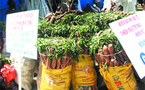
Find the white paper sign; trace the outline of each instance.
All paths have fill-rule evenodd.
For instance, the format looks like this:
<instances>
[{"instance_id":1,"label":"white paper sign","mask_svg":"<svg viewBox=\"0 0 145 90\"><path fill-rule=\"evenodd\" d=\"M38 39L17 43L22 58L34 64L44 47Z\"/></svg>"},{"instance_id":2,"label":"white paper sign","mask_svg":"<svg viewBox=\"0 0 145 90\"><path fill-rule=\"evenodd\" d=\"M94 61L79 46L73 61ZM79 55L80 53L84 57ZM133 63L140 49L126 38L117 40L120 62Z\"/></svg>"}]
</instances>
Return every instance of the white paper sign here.
<instances>
[{"instance_id":1,"label":"white paper sign","mask_svg":"<svg viewBox=\"0 0 145 90\"><path fill-rule=\"evenodd\" d=\"M7 52L14 53L18 55L19 55L35 59L37 59L37 48L35 47L37 38L38 28L38 16L39 11L37 10L33 10L31 11L27 11L21 12L10 14L7 15L6 28L6 46Z\"/></svg>"},{"instance_id":2,"label":"white paper sign","mask_svg":"<svg viewBox=\"0 0 145 90\"><path fill-rule=\"evenodd\" d=\"M144 15L145 17L145 12L142 11L142 12L137 13L133 15L127 17L116 21L109 24L118 38L124 49L128 56L135 68L138 74L141 79L145 76L145 72L143 71L145 68L145 22Z\"/></svg>"}]
</instances>

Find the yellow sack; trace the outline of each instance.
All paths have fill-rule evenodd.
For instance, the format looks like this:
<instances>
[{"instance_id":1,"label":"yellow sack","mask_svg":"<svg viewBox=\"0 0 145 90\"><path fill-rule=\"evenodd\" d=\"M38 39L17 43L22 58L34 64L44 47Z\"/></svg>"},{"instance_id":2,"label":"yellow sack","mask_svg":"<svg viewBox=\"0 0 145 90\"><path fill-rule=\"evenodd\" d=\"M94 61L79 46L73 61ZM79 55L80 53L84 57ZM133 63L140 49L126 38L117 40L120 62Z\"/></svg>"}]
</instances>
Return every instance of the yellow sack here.
<instances>
[{"instance_id":1,"label":"yellow sack","mask_svg":"<svg viewBox=\"0 0 145 90\"><path fill-rule=\"evenodd\" d=\"M80 54L78 60L80 61L75 61L73 62L72 77L73 90L97 90L97 85L96 87L97 83L97 76L94 66L94 62L91 57L90 55L84 55L84 60L81 56Z\"/></svg>"},{"instance_id":2,"label":"yellow sack","mask_svg":"<svg viewBox=\"0 0 145 90\"><path fill-rule=\"evenodd\" d=\"M70 65L63 69L50 69L46 70L46 66L42 63L42 74L41 81L40 90L68 90L70 89L71 75L72 65Z\"/></svg>"},{"instance_id":3,"label":"yellow sack","mask_svg":"<svg viewBox=\"0 0 145 90\"><path fill-rule=\"evenodd\" d=\"M109 90L139 90L138 86L137 85L137 84L132 68L131 69L132 64L130 63L126 64L124 65L126 66L112 67L108 67L109 72L107 71L103 71L103 68L100 68L100 72L104 79L106 85Z\"/></svg>"}]
</instances>

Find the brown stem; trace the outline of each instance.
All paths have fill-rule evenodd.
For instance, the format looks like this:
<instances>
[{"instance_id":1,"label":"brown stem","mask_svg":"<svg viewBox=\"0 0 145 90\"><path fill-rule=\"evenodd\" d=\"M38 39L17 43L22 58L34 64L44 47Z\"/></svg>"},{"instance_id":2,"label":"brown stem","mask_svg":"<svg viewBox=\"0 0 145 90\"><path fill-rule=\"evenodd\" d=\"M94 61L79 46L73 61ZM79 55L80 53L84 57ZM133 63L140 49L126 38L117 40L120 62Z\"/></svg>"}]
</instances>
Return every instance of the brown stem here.
<instances>
[{"instance_id":1,"label":"brown stem","mask_svg":"<svg viewBox=\"0 0 145 90\"><path fill-rule=\"evenodd\" d=\"M130 61L125 51L123 49L122 54L125 59L127 63L130 63Z\"/></svg>"},{"instance_id":2,"label":"brown stem","mask_svg":"<svg viewBox=\"0 0 145 90\"><path fill-rule=\"evenodd\" d=\"M95 61L99 64L101 64L101 60L99 58L99 54L96 54L95 57Z\"/></svg>"},{"instance_id":3,"label":"brown stem","mask_svg":"<svg viewBox=\"0 0 145 90\"><path fill-rule=\"evenodd\" d=\"M57 61L57 69L58 69L62 68L60 66L61 62L61 58L59 57Z\"/></svg>"},{"instance_id":4,"label":"brown stem","mask_svg":"<svg viewBox=\"0 0 145 90\"><path fill-rule=\"evenodd\" d=\"M70 61L69 63L69 57L67 57L67 63L66 61L67 65L65 66L69 66Z\"/></svg>"},{"instance_id":5,"label":"brown stem","mask_svg":"<svg viewBox=\"0 0 145 90\"><path fill-rule=\"evenodd\" d=\"M56 61L57 62L55 58L53 58L52 61L52 69L55 69L56 65Z\"/></svg>"},{"instance_id":6,"label":"brown stem","mask_svg":"<svg viewBox=\"0 0 145 90\"><path fill-rule=\"evenodd\" d=\"M66 66L67 60L67 54L66 52L63 58L61 67L63 70Z\"/></svg>"},{"instance_id":7,"label":"brown stem","mask_svg":"<svg viewBox=\"0 0 145 90\"><path fill-rule=\"evenodd\" d=\"M51 68L51 62L52 61L48 60L49 56L47 56L47 57L46 61L47 59L46 63L46 69L47 69Z\"/></svg>"},{"instance_id":8,"label":"brown stem","mask_svg":"<svg viewBox=\"0 0 145 90\"><path fill-rule=\"evenodd\" d=\"M99 34L98 32L97 37L99 37L101 33L103 33L102 29L100 32L99 30Z\"/></svg>"},{"instance_id":9,"label":"brown stem","mask_svg":"<svg viewBox=\"0 0 145 90\"><path fill-rule=\"evenodd\" d=\"M109 53L108 48L105 44L103 47L103 51L105 56L105 61L107 64L108 67L109 65L110 60L109 61L110 57L109 59Z\"/></svg>"},{"instance_id":10,"label":"brown stem","mask_svg":"<svg viewBox=\"0 0 145 90\"><path fill-rule=\"evenodd\" d=\"M98 49L98 53L101 54L99 56L99 60L100 60L102 65L106 64L105 63L105 60L103 56L103 49Z\"/></svg>"},{"instance_id":11,"label":"brown stem","mask_svg":"<svg viewBox=\"0 0 145 90\"><path fill-rule=\"evenodd\" d=\"M85 46L85 53L83 53L89 55L88 50L87 46L86 48Z\"/></svg>"},{"instance_id":12,"label":"brown stem","mask_svg":"<svg viewBox=\"0 0 145 90\"><path fill-rule=\"evenodd\" d=\"M39 52L40 58L40 59L43 63L44 65L45 63L44 55L43 54Z\"/></svg>"}]
</instances>

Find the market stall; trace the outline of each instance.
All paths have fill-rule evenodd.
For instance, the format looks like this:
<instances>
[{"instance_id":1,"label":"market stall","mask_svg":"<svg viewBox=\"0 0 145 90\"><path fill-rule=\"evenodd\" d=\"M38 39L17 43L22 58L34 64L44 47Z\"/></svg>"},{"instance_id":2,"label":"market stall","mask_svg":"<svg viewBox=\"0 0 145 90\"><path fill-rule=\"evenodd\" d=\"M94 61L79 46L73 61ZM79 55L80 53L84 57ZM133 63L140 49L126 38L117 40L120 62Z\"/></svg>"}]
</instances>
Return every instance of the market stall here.
<instances>
[{"instance_id":1,"label":"market stall","mask_svg":"<svg viewBox=\"0 0 145 90\"><path fill-rule=\"evenodd\" d=\"M136 89L140 88L138 86L132 70L131 69L132 64L131 63L123 49L115 34L114 34L109 25L112 22L127 16L132 15L129 13L123 12L121 11L116 12L94 13L89 13L81 12L81 14L73 13L69 13L58 19L55 19L52 24L51 22L50 24L49 20L54 17L50 16L46 17L46 19L41 19L40 17L39 24L37 46L38 49L40 53L40 57L42 64L45 63L42 66L42 68L46 65L45 72L49 72L53 70L57 71L64 68L58 68L56 67L61 67L62 65L69 65L63 69L65 70L69 66L73 65L72 66L72 71L70 75L73 77L67 81L72 81L70 84L72 90L78 90L83 87L83 90L87 90L90 88L92 90L97 90L97 88L101 88L106 86L110 90L116 90L121 83L122 83L124 87L123 88L129 90L129 86L128 86L124 83L129 82L133 82L131 81L126 81L126 77L134 79L136 81L132 84L135 90ZM50 80L52 86L45 87L40 85L40 90L45 88L57 88L59 81L55 80L53 76L49 75L47 76L52 78L47 81L47 85L49 81ZM114 77L112 76L116 74L119 77L122 77L121 81L116 81L116 88L115 86L109 77ZM97 80L97 76L96 72L99 67L101 69L99 71L102 76L104 80L100 81ZM41 83L44 83L43 79L46 80L43 75L44 71L44 69L42 69L42 71L41 75L42 75L41 81L38 85ZM120 76L123 71L124 75L132 75L129 77L127 76ZM108 74L106 73L112 73L113 75L106 77ZM115 68L120 71L120 68L122 72L114 71ZM101 85L105 80L105 85L99 86L96 85ZM64 38L67 39L65 43ZM72 62L69 64L67 64L67 62ZM67 42L71 42L68 45ZM94 68L98 66L98 68L97 69ZM72 44L74 45L69 45ZM67 87L62 87L65 88Z\"/></svg>"},{"instance_id":2,"label":"market stall","mask_svg":"<svg viewBox=\"0 0 145 90\"><path fill-rule=\"evenodd\" d=\"M91 12L85 12L81 10L72 10L71 7L72 3L70 3L70 7L67 3L64 3L65 7L66 7L64 11L60 4L60 6L55 12L51 13L49 12L44 18L40 17L32 20L33 21L25 24L36 24L38 18L38 32L36 45L37 49L38 53L38 57L33 60L27 57L23 58L28 62L23 62L24 67L22 68L23 73L23 77L27 78L24 74L31 72L31 77L36 77L37 86L37 90L59 90L60 88L63 90L144 90L139 88L142 86L138 84L139 79L131 61L124 49L118 38L114 32L109 25L111 23L121 19L129 16L134 14L122 11L112 11L115 9L111 7L110 11L105 12L95 13L95 11ZM16 59L12 58L9 62L7 66L5 66L6 62L2 62L7 58L2 58L0 61L1 70L0 71L0 82L1 84L0 88L17 90L20 83L14 81L19 74L14 73L15 68L10 62ZM22 88L27 90L27 86L32 89L32 85L33 78L29 78L28 78L27 82L31 82L29 84L22 83ZM8 68L14 76L7 80L9 74L5 75L4 70L5 67L9 67ZM25 36L30 36L30 33L22 33L19 29L27 31L27 29L20 28L15 29L20 31L16 32L22 35L18 37ZM22 15L15 20L25 20ZM36 32L32 30L37 28L29 26L31 32ZM10 35L15 37L16 33L8 33ZM10 84L15 83L9 87L5 87L8 83ZM0 25L4 26L3 28L5 32L5 22ZM35 12L35 15L30 14L27 16L37 16ZM17 40L22 43L19 39L12 40L14 41ZM36 74L35 69L39 69ZM125 31L124 31L122 35L125 35ZM11 37L8 37L12 42ZM90 0L92 6L93 3ZM21 26L18 23L17 26ZM33 37L34 33L31 33ZM82 5L83 9L85 7ZM2 55L0 55L2 57L5 57ZM25 66L30 66L26 68ZM78 1L83 2L82 0ZM26 27L25 25L22 27ZM32 40L32 36L30 39ZM37 64L39 61L39 65ZM29 49L32 50L32 48ZM22 80L25 81L25 79Z\"/></svg>"}]
</instances>

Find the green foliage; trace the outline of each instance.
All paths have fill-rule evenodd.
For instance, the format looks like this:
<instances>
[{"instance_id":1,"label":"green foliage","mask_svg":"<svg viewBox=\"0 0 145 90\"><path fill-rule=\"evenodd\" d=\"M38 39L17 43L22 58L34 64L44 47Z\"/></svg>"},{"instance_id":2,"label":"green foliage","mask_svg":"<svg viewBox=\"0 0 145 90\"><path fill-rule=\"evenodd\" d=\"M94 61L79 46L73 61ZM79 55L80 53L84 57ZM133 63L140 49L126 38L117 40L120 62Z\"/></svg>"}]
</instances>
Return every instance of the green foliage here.
<instances>
[{"instance_id":1,"label":"green foliage","mask_svg":"<svg viewBox=\"0 0 145 90\"><path fill-rule=\"evenodd\" d=\"M44 19L39 19L38 29L38 36L37 45L36 45L39 51L45 54L47 54L51 56L51 57L55 57L55 58L63 56L65 52L69 53L69 55L71 55L74 57L78 57L77 55L81 54L79 53L83 54L82 51L84 51L84 47L88 48L91 55L97 53L97 49L100 48L102 48L103 45L107 45L111 43L114 45L115 51L121 48L121 46L118 40L113 32L109 33L105 30L110 28L109 23L110 23L117 20L127 16L131 14L125 13L127 12L117 11L119 12L114 12L96 13L85 13L81 15L77 15L76 13L72 13L64 15L63 17L57 20L55 20L53 24L49 22L48 22ZM101 30L105 31L100 35L100 37L96 38L96 34ZM61 41L61 43L56 42L55 41ZM79 42L79 47L78 45Z\"/></svg>"},{"instance_id":2,"label":"green foliage","mask_svg":"<svg viewBox=\"0 0 145 90\"><path fill-rule=\"evenodd\" d=\"M61 25L57 24L53 24L49 22L48 23L45 19L41 19L39 20L38 29L38 38L47 38L51 36L52 37L62 36L63 37L68 37L69 33L69 28L71 27L65 24Z\"/></svg>"},{"instance_id":3,"label":"green foliage","mask_svg":"<svg viewBox=\"0 0 145 90\"><path fill-rule=\"evenodd\" d=\"M59 37L54 37L52 38L48 38L46 39L42 38L38 38L37 40L37 44L36 46L39 51L44 54L50 56L49 60L50 59L54 58L58 59L58 57L59 57L63 58L61 57L65 55L66 52L70 57L71 57L76 60L79 58L77 58L80 53L82 49L78 46L76 40L74 39Z\"/></svg>"},{"instance_id":4,"label":"green foliage","mask_svg":"<svg viewBox=\"0 0 145 90\"><path fill-rule=\"evenodd\" d=\"M2 31L6 31L6 23L1 21L0 22L0 30Z\"/></svg>"},{"instance_id":5,"label":"green foliage","mask_svg":"<svg viewBox=\"0 0 145 90\"><path fill-rule=\"evenodd\" d=\"M98 53L98 49L101 48L103 48L104 45L108 46L109 44L113 44L114 50L114 52L117 52L117 50L121 50L122 48L122 47L116 36L113 31L109 32L110 29L107 29L103 31L103 34L102 32L98 38L97 35L93 36L92 40L89 42L90 46L89 48L90 50L90 54L94 54Z\"/></svg>"},{"instance_id":6,"label":"green foliage","mask_svg":"<svg viewBox=\"0 0 145 90\"><path fill-rule=\"evenodd\" d=\"M3 65L3 64L7 63L5 64L11 64L12 63L10 59L5 57L4 55L0 54L0 69Z\"/></svg>"}]
</instances>

